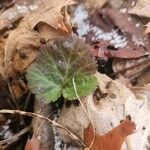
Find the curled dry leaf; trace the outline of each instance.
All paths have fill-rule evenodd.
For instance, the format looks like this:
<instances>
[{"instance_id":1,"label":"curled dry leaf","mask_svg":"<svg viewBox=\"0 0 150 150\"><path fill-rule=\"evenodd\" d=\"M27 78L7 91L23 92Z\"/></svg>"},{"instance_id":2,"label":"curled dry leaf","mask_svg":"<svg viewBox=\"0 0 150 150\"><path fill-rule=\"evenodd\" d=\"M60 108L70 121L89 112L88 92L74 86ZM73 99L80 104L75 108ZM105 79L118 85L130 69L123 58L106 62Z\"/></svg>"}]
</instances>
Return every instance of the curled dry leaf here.
<instances>
[{"instance_id":1,"label":"curled dry leaf","mask_svg":"<svg viewBox=\"0 0 150 150\"><path fill-rule=\"evenodd\" d=\"M39 10L32 13L28 15L22 20L17 29L12 32L8 39L6 44L5 55L5 67L7 74L8 77L12 77L13 78L17 75L22 73L30 63L34 60L37 55L38 51L37 51L41 45L41 38L44 38L52 40L52 38L56 38L59 35L61 35L65 33L61 31L66 27L63 23L63 19L64 19L63 15L61 14L61 10L63 6L66 6L74 3L74 1L72 0L69 0L65 1L56 1L50 5L50 1L47 5L47 7L42 8L39 12ZM32 29L37 25L37 29L39 29L39 32ZM60 28L61 32L58 32Z\"/></svg>"},{"instance_id":2,"label":"curled dry leaf","mask_svg":"<svg viewBox=\"0 0 150 150\"><path fill-rule=\"evenodd\" d=\"M45 9L39 10L41 11L34 12L32 18L31 16L27 19L29 19L29 24L32 30L39 22L43 22L49 25L55 29L58 30L58 29L67 30L64 24L64 18L61 11L64 6L66 6L70 5L75 4L75 1L73 0L65 0L59 1L61 0L56 0L52 5L50 0L49 4L48 2L49 5L50 6Z\"/></svg>"},{"instance_id":3,"label":"curled dry leaf","mask_svg":"<svg viewBox=\"0 0 150 150\"><path fill-rule=\"evenodd\" d=\"M92 145L90 149L91 150L121 150L122 145L125 140L127 136L133 133L135 129L135 124L129 120L128 118L123 121L118 126L114 128L110 131L104 135L100 136L102 135L96 133L93 144ZM90 123L86 129L84 129L84 142L87 147L89 147L92 141L94 135L92 127Z\"/></svg>"},{"instance_id":4,"label":"curled dry leaf","mask_svg":"<svg viewBox=\"0 0 150 150\"><path fill-rule=\"evenodd\" d=\"M129 11L130 14L136 14L136 15L150 18L150 8L149 10L150 6L150 1L148 0L138 0L135 6L131 9Z\"/></svg>"},{"instance_id":5,"label":"curled dry leaf","mask_svg":"<svg viewBox=\"0 0 150 150\"><path fill-rule=\"evenodd\" d=\"M125 77L129 82L130 80L133 86L138 85L142 85L146 84L150 82L150 77L148 75L150 64L150 60L149 56L144 56L146 57L142 57L134 59L115 59L113 62L112 66L115 73L115 74L119 74L119 80L122 82L121 76Z\"/></svg>"},{"instance_id":6,"label":"curled dry leaf","mask_svg":"<svg viewBox=\"0 0 150 150\"><path fill-rule=\"evenodd\" d=\"M40 144L39 140L34 137L33 137L29 140L28 140L25 146L25 150L40 150Z\"/></svg>"},{"instance_id":7,"label":"curled dry leaf","mask_svg":"<svg viewBox=\"0 0 150 150\"><path fill-rule=\"evenodd\" d=\"M38 49L41 45L40 40L40 36L38 32L32 31L24 25L24 22L22 22L15 31L12 32L8 38L5 48L5 67L7 75L7 77L10 77L15 78L16 75L22 73L27 66L34 60L36 56L38 51L37 51Z\"/></svg>"}]
</instances>

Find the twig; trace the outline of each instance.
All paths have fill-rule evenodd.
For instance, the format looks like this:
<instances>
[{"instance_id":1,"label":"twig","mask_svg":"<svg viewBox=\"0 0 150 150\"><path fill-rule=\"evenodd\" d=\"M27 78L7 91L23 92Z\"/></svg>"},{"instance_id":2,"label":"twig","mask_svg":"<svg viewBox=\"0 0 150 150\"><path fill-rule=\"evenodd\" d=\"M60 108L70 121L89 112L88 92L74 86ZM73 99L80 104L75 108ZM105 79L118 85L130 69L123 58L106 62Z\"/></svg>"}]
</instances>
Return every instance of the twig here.
<instances>
[{"instance_id":1,"label":"twig","mask_svg":"<svg viewBox=\"0 0 150 150\"><path fill-rule=\"evenodd\" d=\"M75 92L76 95L82 107L90 121L93 129L94 134L92 138L92 140L89 147L86 149L89 150L92 146L93 144L95 139L96 133L95 129L94 124L93 124L89 114L85 108L78 94L75 82L74 78L71 80L73 81L73 85Z\"/></svg>"},{"instance_id":2,"label":"twig","mask_svg":"<svg viewBox=\"0 0 150 150\"><path fill-rule=\"evenodd\" d=\"M66 131L70 137L79 142L82 146L87 148L86 145L82 142L83 141L79 139L76 135L66 128L60 125L54 121L53 121L50 119L41 115L35 113L29 112L18 110L14 110L2 109L1 111L0 109L0 113L16 114L18 114L31 117L37 117L41 119L43 119L47 121L55 126L60 128Z\"/></svg>"},{"instance_id":3,"label":"twig","mask_svg":"<svg viewBox=\"0 0 150 150\"><path fill-rule=\"evenodd\" d=\"M39 127L35 132L36 135L38 135L41 128L44 124L45 124L46 120L44 120ZM56 111L54 111L48 115L47 118L48 118Z\"/></svg>"},{"instance_id":4,"label":"twig","mask_svg":"<svg viewBox=\"0 0 150 150\"><path fill-rule=\"evenodd\" d=\"M2 146L6 144L10 144L14 142L15 141L17 141L20 136L24 134L31 129L31 125L25 128L15 135L7 139L3 140L0 141L0 146Z\"/></svg>"}]
</instances>

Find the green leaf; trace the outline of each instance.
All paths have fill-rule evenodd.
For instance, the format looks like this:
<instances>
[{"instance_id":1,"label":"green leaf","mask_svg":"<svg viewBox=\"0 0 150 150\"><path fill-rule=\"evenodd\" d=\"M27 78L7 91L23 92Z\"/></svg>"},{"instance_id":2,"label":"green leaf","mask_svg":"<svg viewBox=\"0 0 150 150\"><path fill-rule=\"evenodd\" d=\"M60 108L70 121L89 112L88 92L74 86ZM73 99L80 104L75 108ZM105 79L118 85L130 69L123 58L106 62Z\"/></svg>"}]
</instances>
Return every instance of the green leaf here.
<instances>
[{"instance_id":1,"label":"green leaf","mask_svg":"<svg viewBox=\"0 0 150 150\"><path fill-rule=\"evenodd\" d=\"M81 96L85 96L89 94L96 89L97 85L97 81L95 76L86 76L82 77L78 77L75 81L75 83L78 95ZM70 85L65 88L64 87L62 94L63 92L63 96L69 100L72 100L77 99L74 88L73 83L73 81Z\"/></svg>"},{"instance_id":2,"label":"green leaf","mask_svg":"<svg viewBox=\"0 0 150 150\"><path fill-rule=\"evenodd\" d=\"M33 93L38 97L42 98L43 99L47 102L55 101L62 95L69 100L76 99L75 91L74 90L72 80L74 77L76 84L76 86L78 93L79 96L85 96L91 92L96 88L97 83L96 79L93 75L96 71L96 64L95 60L91 57L91 54L88 46L80 39L79 39L75 36L70 36L68 37L62 37L58 39L51 45L46 45L41 48L40 51L41 52L35 62L28 68L27 72L27 76L28 84Z\"/></svg>"}]
</instances>

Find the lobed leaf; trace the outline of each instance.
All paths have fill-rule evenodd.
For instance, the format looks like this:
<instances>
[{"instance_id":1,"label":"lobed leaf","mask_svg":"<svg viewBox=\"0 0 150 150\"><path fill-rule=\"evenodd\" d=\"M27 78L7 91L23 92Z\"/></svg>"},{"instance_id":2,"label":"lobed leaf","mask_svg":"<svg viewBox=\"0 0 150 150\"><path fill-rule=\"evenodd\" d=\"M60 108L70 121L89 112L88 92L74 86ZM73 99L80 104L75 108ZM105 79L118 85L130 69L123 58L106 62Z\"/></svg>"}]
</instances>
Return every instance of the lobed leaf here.
<instances>
[{"instance_id":1,"label":"lobed leaf","mask_svg":"<svg viewBox=\"0 0 150 150\"><path fill-rule=\"evenodd\" d=\"M95 73L96 69L96 63L94 59L91 55L89 48L83 41L79 39L75 36L70 36L66 37L61 37L55 41L52 45L46 45L41 48L39 56L35 62L28 68L27 73L27 78L29 85L29 86L33 93L35 93L38 97L42 98L47 102L55 101L62 95L66 98L70 100L76 99L75 91L74 91L72 79L74 78L79 96L85 96L91 92L95 89L97 85L97 81L95 77L92 75Z\"/></svg>"}]
</instances>

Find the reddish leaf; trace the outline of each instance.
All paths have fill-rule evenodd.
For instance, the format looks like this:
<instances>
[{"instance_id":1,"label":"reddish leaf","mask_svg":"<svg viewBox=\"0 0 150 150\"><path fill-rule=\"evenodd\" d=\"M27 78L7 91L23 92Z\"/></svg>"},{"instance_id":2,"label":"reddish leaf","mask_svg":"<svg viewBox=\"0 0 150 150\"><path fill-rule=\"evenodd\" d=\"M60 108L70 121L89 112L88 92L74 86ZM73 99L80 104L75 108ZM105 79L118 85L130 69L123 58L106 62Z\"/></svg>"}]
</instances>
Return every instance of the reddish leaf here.
<instances>
[{"instance_id":1,"label":"reddish leaf","mask_svg":"<svg viewBox=\"0 0 150 150\"><path fill-rule=\"evenodd\" d=\"M111 43L110 45L109 41L103 41L99 42L100 43L94 45L93 47L92 45L91 51L93 56L103 58L109 58L113 57L114 59L114 57L119 58L137 58L150 53L147 52L147 54L144 49L143 51L143 48L138 47L138 49L132 48L132 47L115 49L115 48ZM112 47L112 50L108 49L108 47Z\"/></svg>"},{"instance_id":2,"label":"reddish leaf","mask_svg":"<svg viewBox=\"0 0 150 150\"><path fill-rule=\"evenodd\" d=\"M40 150L40 143L37 138L33 137L31 139L27 141L25 148L25 150Z\"/></svg>"},{"instance_id":3,"label":"reddish leaf","mask_svg":"<svg viewBox=\"0 0 150 150\"><path fill-rule=\"evenodd\" d=\"M101 136L96 133L94 141L90 150L121 150L121 147L123 143L127 136L133 133L135 128L135 124L132 122L128 118L125 120L119 125L110 131L106 134ZM89 125L84 131L84 141L87 147L89 147L93 138L94 134L93 135L93 130L91 124L89 124Z\"/></svg>"},{"instance_id":4,"label":"reddish leaf","mask_svg":"<svg viewBox=\"0 0 150 150\"><path fill-rule=\"evenodd\" d=\"M106 9L102 9L94 11L90 16L88 21L91 23L88 25L93 27L83 36L86 38L87 43L91 44L93 47L93 43L97 42L96 43L96 47L98 47L93 49L92 50L93 55L98 57L105 58L113 57L122 58L137 58L143 56L144 56L150 53L149 48L150 44L148 36L144 34L144 30L145 30L143 26L129 15L126 13L122 13L118 11L113 9L109 9L105 8ZM98 39L97 34L98 36L98 30L96 29L101 29L105 32L111 32L112 30L116 30L119 36L126 37L127 42L126 46L122 48L118 47L117 49L108 49L108 45L113 47L115 46L109 42L111 41L105 41L102 39ZM94 46L95 48L95 43Z\"/></svg>"}]
</instances>

